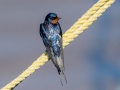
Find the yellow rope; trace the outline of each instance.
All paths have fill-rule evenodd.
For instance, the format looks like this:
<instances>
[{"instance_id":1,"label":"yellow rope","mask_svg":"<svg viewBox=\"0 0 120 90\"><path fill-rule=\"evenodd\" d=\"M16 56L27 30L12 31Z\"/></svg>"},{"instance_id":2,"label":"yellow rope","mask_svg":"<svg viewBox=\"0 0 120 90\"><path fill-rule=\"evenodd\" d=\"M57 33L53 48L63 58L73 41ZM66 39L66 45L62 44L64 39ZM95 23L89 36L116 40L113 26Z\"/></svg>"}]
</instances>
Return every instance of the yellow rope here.
<instances>
[{"instance_id":1,"label":"yellow rope","mask_svg":"<svg viewBox=\"0 0 120 90\"><path fill-rule=\"evenodd\" d=\"M96 4L83 15L69 30L65 32L65 34L63 36L63 48L65 48L65 46L66 46L72 41L81 33L83 32L83 30L87 29L93 22L94 21L100 16L101 16L104 11L113 4L115 0L99 0ZM31 66L27 67L29 68L27 69L19 76L11 82L1 89L2 90L12 90L18 85L26 78L36 71L39 68L46 63L49 59L46 52L44 52L37 60L33 62Z\"/></svg>"}]
</instances>

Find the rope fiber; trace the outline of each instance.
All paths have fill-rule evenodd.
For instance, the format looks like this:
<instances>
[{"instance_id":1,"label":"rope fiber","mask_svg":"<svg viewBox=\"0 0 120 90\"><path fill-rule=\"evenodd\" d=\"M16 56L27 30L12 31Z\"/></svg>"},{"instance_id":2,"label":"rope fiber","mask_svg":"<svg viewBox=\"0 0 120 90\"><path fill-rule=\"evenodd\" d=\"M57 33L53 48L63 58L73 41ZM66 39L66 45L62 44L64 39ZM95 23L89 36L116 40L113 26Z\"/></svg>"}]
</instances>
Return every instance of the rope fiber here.
<instances>
[{"instance_id":1,"label":"rope fiber","mask_svg":"<svg viewBox=\"0 0 120 90\"><path fill-rule=\"evenodd\" d=\"M71 28L67 30L63 36L63 48L64 48L80 34L85 30L96 20L97 20L98 17L102 15L103 12L106 12L104 11L112 5L110 4L112 4L116 1L114 0L99 0L96 4L91 7L79 20L78 18L78 21L74 23L74 25L70 27ZM37 60L33 62L31 66L30 66L20 75L15 79L1 89L2 90L12 90L17 86L24 80L38 69L42 66L48 61L49 61L49 58L47 52L44 52Z\"/></svg>"}]
</instances>

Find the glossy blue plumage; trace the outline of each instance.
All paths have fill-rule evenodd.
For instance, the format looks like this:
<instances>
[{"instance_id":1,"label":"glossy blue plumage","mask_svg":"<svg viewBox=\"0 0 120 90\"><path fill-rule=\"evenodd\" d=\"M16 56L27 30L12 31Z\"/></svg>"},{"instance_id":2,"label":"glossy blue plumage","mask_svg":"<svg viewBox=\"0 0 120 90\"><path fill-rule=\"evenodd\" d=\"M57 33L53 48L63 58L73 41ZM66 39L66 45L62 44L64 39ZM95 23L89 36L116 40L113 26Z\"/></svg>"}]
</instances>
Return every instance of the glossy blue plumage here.
<instances>
[{"instance_id":1,"label":"glossy blue plumage","mask_svg":"<svg viewBox=\"0 0 120 90\"><path fill-rule=\"evenodd\" d=\"M52 24L51 21L57 17L57 14L53 13L49 13L46 17L44 23L40 24L40 35L42 39L48 53L50 58L57 69L58 71L59 76L61 71L64 75L65 77L64 70L64 58L63 54L62 41L62 31L59 23L57 22L56 24ZM61 84L62 82L61 78L60 76ZM66 76L65 78L65 79L67 83Z\"/></svg>"}]
</instances>

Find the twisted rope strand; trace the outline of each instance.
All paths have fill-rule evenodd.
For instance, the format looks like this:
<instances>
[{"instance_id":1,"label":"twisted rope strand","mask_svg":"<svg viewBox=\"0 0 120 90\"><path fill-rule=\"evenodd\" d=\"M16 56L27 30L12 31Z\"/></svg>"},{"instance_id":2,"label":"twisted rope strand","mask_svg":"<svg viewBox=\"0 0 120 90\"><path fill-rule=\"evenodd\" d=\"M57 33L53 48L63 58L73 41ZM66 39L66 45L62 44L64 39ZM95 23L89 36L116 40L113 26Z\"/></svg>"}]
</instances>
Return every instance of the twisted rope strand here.
<instances>
[{"instance_id":1,"label":"twisted rope strand","mask_svg":"<svg viewBox=\"0 0 120 90\"><path fill-rule=\"evenodd\" d=\"M98 18L96 17L98 17L103 14L100 13L103 13L106 9L107 8L115 1L113 0L107 0L109 2L105 2L107 1L105 0L104 1L102 0L100 1L98 1L98 3L94 5L91 9L87 11L87 13L80 18L71 28L67 31L66 32L63 36L63 43L64 41L63 45L63 47L65 43L65 46L69 44L69 42L73 41L75 37L76 38L81 32L82 34L83 30L86 30L93 22L94 21ZM101 6L103 7L100 7L98 9L99 3L100 5Z\"/></svg>"},{"instance_id":2,"label":"twisted rope strand","mask_svg":"<svg viewBox=\"0 0 120 90\"><path fill-rule=\"evenodd\" d=\"M65 48L65 46L66 46L72 41L81 33L86 29L96 20L97 20L98 17L102 15L103 12L115 2L115 0L100 0L91 8L79 19L77 20L79 21L75 22L73 26L67 31L65 33L63 36L63 48ZM38 69L43 65L49 60L47 53L48 52L44 52L37 60L32 63L32 65L27 68L24 72L11 82L1 89L2 90L12 90L18 85L26 78L36 71Z\"/></svg>"}]
</instances>

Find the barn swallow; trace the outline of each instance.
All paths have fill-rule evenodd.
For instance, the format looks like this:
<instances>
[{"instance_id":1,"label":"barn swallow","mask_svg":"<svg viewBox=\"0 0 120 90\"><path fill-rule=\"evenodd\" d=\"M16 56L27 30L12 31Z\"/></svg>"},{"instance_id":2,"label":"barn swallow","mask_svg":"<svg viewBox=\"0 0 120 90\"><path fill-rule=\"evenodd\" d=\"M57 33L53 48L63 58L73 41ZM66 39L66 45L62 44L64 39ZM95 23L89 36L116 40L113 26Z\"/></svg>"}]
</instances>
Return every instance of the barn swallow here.
<instances>
[{"instance_id":1,"label":"barn swallow","mask_svg":"<svg viewBox=\"0 0 120 90\"><path fill-rule=\"evenodd\" d=\"M61 71L64 76L66 82L67 84L67 81L66 76L64 70L65 72L64 61L64 57L62 43L62 30L60 25L58 21L60 20L58 19L61 19L57 14L53 13L49 13L45 18L44 23L41 23L40 26L40 32L39 32L44 44L46 48L46 50L50 58L57 69L60 79L62 85L63 85L61 75Z\"/></svg>"}]
</instances>

